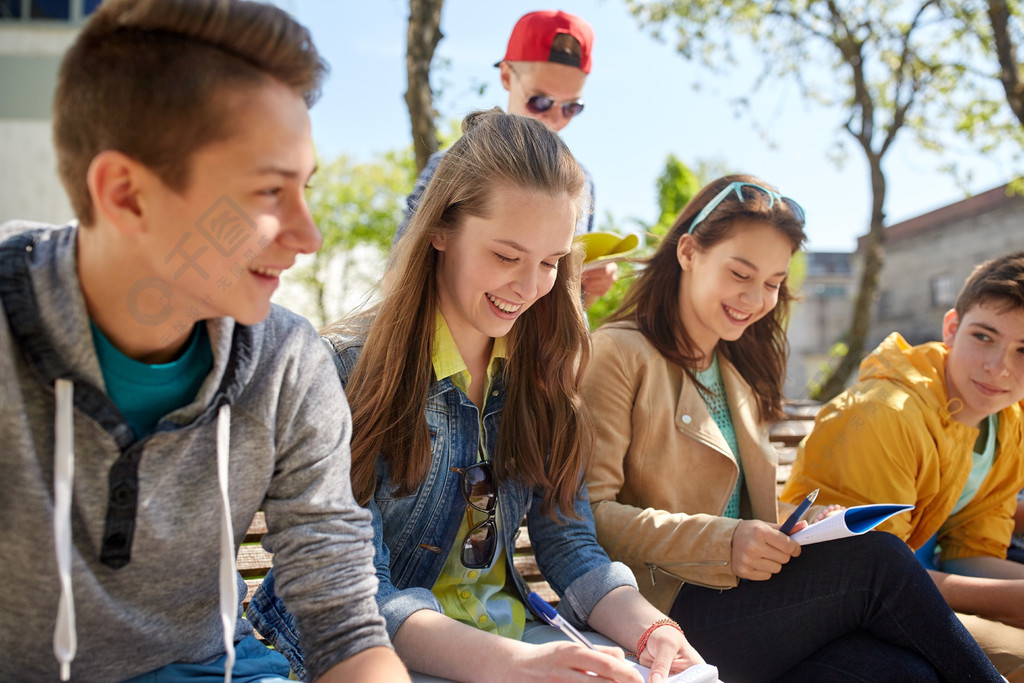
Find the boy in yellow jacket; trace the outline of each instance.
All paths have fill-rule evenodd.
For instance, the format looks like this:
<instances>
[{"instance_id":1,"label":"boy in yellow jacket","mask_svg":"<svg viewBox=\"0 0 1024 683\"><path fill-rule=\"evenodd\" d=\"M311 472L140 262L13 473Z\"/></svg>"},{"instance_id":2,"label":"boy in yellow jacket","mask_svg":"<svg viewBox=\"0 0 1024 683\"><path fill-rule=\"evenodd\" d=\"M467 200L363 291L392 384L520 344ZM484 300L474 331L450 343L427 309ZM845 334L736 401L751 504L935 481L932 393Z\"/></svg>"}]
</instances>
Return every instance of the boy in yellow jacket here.
<instances>
[{"instance_id":1,"label":"boy in yellow jacket","mask_svg":"<svg viewBox=\"0 0 1024 683\"><path fill-rule=\"evenodd\" d=\"M907 503L915 506L911 513L893 517L879 528L897 535L916 550L941 591L1003 675L1011 681L1024 681L1024 565L1006 560L1018 493L1024 482L1024 251L982 263L972 272L943 323L943 342L910 346L897 332L889 336L862 362L858 382L820 410L812 433L805 439L781 499L796 504L812 489L820 489L817 503L851 506L872 503Z\"/></svg>"}]
</instances>

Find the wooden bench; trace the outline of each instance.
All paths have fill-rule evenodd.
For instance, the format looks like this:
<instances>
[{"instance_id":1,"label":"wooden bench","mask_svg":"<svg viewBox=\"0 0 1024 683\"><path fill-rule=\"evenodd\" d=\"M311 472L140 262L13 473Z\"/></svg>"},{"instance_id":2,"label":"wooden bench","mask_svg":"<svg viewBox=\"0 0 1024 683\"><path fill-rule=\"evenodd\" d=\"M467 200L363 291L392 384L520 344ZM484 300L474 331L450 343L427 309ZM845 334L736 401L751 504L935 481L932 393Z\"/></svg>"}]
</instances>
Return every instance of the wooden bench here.
<instances>
[{"instance_id":1,"label":"wooden bench","mask_svg":"<svg viewBox=\"0 0 1024 683\"><path fill-rule=\"evenodd\" d=\"M779 454L778 481L780 488L788 477L795 459L798 444L811 429L820 404L811 402L787 401L784 407L785 418L772 424L770 430L770 439ZM237 557L237 567L248 588L243 605L246 609L254 593L272 566L272 555L262 548L261 541L267 530L263 513L258 511L247 531ZM530 542L528 530L524 522L516 539L513 557L515 567L531 589L556 606L560 599L540 573Z\"/></svg>"},{"instance_id":2,"label":"wooden bench","mask_svg":"<svg viewBox=\"0 0 1024 683\"><path fill-rule=\"evenodd\" d=\"M247 593L242 607L246 610L253 595L272 566L272 555L262 548L261 541L267 530L263 511L256 514L244 538L237 557L237 568L247 585ZM514 565L526 582L531 590L536 592L553 605L557 605L559 598L540 574L530 543L528 531L524 523L516 540L513 558Z\"/></svg>"},{"instance_id":3,"label":"wooden bench","mask_svg":"<svg viewBox=\"0 0 1024 683\"><path fill-rule=\"evenodd\" d=\"M261 541L267 530L264 513L259 510L253 519L244 537L236 559L237 569L247 585L247 593L243 602L243 608L247 609L253 595L272 566L272 554L264 550L261 545Z\"/></svg>"},{"instance_id":4,"label":"wooden bench","mask_svg":"<svg viewBox=\"0 0 1024 683\"><path fill-rule=\"evenodd\" d=\"M799 444L810 432L813 427L815 417L821 407L820 403L809 401L787 401L783 407L785 415L783 419L771 423L769 431L769 438L779 457L779 464L777 470L777 481L780 491L783 484L787 481L797 454Z\"/></svg>"}]
</instances>

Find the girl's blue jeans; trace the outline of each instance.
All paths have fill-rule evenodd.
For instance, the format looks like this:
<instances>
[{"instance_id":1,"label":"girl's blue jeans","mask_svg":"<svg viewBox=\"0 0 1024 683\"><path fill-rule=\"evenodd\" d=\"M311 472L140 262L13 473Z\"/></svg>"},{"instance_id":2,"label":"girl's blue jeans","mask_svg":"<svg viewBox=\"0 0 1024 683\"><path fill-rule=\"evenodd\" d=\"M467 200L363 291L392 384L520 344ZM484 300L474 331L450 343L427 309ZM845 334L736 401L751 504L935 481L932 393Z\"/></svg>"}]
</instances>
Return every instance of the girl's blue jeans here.
<instances>
[{"instance_id":1,"label":"girl's blue jeans","mask_svg":"<svg viewBox=\"0 0 1024 683\"><path fill-rule=\"evenodd\" d=\"M251 635L236 643L236 660L232 672L232 683L278 683L289 679L289 665L285 657L279 653L269 649ZM225 655L213 661L201 664L187 663L174 663L126 681L124 683L170 683L182 681L209 683L223 683L224 676Z\"/></svg>"}]
</instances>

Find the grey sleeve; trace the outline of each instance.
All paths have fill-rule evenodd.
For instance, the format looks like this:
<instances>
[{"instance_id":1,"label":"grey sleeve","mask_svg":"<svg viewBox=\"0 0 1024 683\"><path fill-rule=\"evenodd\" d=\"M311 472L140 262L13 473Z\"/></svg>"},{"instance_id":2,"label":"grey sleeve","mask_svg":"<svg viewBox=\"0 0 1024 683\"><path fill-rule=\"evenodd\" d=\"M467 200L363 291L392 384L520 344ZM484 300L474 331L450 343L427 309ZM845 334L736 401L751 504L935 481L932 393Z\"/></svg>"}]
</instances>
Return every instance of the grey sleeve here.
<instances>
[{"instance_id":1,"label":"grey sleeve","mask_svg":"<svg viewBox=\"0 0 1024 683\"><path fill-rule=\"evenodd\" d=\"M286 372L278 409L278 451L276 467L264 505L268 529L265 546L273 553L277 592L297 621L310 680L315 679L340 661L373 646L390 646L382 617L378 613L375 597L377 587L370 513L354 501L350 480L350 452L351 420L349 408L329 354L311 329L306 347L294 355L295 365Z\"/></svg>"}]
</instances>

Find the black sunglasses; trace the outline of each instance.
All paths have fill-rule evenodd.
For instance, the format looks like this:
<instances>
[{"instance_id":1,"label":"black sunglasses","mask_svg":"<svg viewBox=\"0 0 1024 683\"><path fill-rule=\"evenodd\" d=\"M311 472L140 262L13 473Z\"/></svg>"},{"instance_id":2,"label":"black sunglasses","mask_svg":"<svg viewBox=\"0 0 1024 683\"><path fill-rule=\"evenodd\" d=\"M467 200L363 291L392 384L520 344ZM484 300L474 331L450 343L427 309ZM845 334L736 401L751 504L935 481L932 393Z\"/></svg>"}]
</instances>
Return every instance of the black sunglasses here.
<instances>
[{"instance_id":1,"label":"black sunglasses","mask_svg":"<svg viewBox=\"0 0 1024 683\"><path fill-rule=\"evenodd\" d=\"M493 483L492 469L489 462L481 462L464 469L456 468L461 474L461 483L462 493L469 506L488 515L486 520L472 527L468 532L462 542L461 559L465 568L476 569L488 567L492 562L497 544L497 530L495 520L497 500L497 493Z\"/></svg>"},{"instance_id":2,"label":"black sunglasses","mask_svg":"<svg viewBox=\"0 0 1024 683\"><path fill-rule=\"evenodd\" d=\"M533 95L526 100L526 108L531 112L535 114L540 114L545 112L552 108L557 101L547 95ZM561 111L564 118L569 119L581 113L584 108L584 103L577 101L564 102L561 106Z\"/></svg>"}]
</instances>

